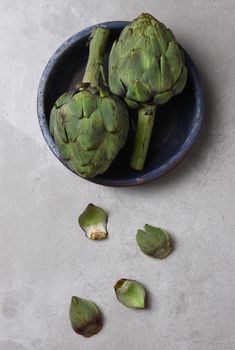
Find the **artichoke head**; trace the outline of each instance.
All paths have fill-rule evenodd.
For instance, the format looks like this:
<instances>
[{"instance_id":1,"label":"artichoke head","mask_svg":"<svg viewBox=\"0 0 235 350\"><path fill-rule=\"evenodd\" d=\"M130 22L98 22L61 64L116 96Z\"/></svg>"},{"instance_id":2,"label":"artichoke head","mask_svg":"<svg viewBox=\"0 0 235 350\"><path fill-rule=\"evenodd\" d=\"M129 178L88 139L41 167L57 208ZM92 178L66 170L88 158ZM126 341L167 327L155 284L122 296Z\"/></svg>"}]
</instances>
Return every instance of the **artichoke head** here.
<instances>
[{"instance_id":1,"label":"artichoke head","mask_svg":"<svg viewBox=\"0 0 235 350\"><path fill-rule=\"evenodd\" d=\"M186 83L187 77L187 70L184 59L184 55L176 41L172 32L150 14L143 13L124 28L118 40L113 44L109 59L109 84L111 92L116 95L123 97L130 108L138 108L146 104L160 105L166 103L171 97L180 93L183 89Z\"/></svg>"},{"instance_id":2,"label":"artichoke head","mask_svg":"<svg viewBox=\"0 0 235 350\"><path fill-rule=\"evenodd\" d=\"M91 178L106 171L109 167L119 151L125 143L128 132L129 124L128 113L125 104L118 97L105 94L101 89L92 87L88 84L81 84L80 88L73 92L68 92L62 95L55 103L52 109L50 117L50 131L54 138L62 159L66 161L69 168L78 174L85 178Z\"/></svg>"}]
</instances>

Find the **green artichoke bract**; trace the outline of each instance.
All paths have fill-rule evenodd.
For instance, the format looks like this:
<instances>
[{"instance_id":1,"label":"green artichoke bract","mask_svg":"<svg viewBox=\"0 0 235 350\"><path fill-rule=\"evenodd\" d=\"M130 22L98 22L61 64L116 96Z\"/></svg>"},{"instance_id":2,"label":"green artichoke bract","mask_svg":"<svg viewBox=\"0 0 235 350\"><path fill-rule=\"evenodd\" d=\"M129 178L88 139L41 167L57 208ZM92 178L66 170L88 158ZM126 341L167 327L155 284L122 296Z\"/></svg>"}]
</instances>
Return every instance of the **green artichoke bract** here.
<instances>
[{"instance_id":1,"label":"green artichoke bract","mask_svg":"<svg viewBox=\"0 0 235 350\"><path fill-rule=\"evenodd\" d=\"M74 331L79 334L85 337L90 337L96 334L101 330L102 326L100 318L100 314L98 309L96 305L91 301L80 298L73 296L71 302L69 312L70 319L71 325Z\"/></svg>"},{"instance_id":2,"label":"green artichoke bract","mask_svg":"<svg viewBox=\"0 0 235 350\"><path fill-rule=\"evenodd\" d=\"M103 173L107 170L124 144L128 133L129 122L128 113L125 103L116 96L111 95L100 87L102 79L104 79L103 68L103 59L104 51L109 35L109 30L104 28L99 27L94 30L91 36L89 46L89 56L82 84L78 84L77 90L72 92L67 92L57 99L52 109L50 117L50 131L54 138L62 159L66 161L69 168L83 177L87 178L91 178Z\"/></svg>"},{"instance_id":3,"label":"green artichoke bract","mask_svg":"<svg viewBox=\"0 0 235 350\"><path fill-rule=\"evenodd\" d=\"M109 86L112 93L119 96L123 97L130 108L138 108L138 122L135 143L131 161L131 166L138 171L143 169L156 113L156 106L161 105L169 101L171 97L178 94L184 89L187 78L187 69L185 65L184 54L178 45L172 32L150 14L143 13L124 28L118 40L113 44L109 59Z\"/></svg>"},{"instance_id":4,"label":"green artichoke bract","mask_svg":"<svg viewBox=\"0 0 235 350\"><path fill-rule=\"evenodd\" d=\"M101 240L106 238L107 234L106 226L107 222L107 215L103 209L98 207L91 203L90 203L79 217L78 220L80 226L84 231L87 237L92 240Z\"/></svg>"},{"instance_id":5,"label":"green artichoke bract","mask_svg":"<svg viewBox=\"0 0 235 350\"><path fill-rule=\"evenodd\" d=\"M172 246L170 238L168 233L164 230L163 229L154 227L146 224L144 227L144 230L138 230L136 236L136 240L139 247L143 253L154 258L160 259L164 258L170 254L172 250Z\"/></svg>"},{"instance_id":6,"label":"green artichoke bract","mask_svg":"<svg viewBox=\"0 0 235 350\"><path fill-rule=\"evenodd\" d=\"M119 279L121 280L117 281L114 287L117 298L122 304L128 307L133 308L137 308L141 309L145 308L145 299L146 293L144 287L138 282L134 280L123 279Z\"/></svg>"}]
</instances>

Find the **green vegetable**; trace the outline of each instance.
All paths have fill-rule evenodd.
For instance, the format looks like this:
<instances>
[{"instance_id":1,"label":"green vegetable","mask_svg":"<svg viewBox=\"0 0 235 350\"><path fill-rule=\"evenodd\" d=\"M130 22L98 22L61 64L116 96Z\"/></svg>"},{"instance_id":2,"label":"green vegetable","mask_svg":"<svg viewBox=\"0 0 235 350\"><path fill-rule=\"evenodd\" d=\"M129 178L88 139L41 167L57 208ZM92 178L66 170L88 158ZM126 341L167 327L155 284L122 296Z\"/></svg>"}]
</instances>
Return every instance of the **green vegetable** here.
<instances>
[{"instance_id":1,"label":"green vegetable","mask_svg":"<svg viewBox=\"0 0 235 350\"><path fill-rule=\"evenodd\" d=\"M93 302L73 296L71 300L70 308L69 312L71 324L72 327L75 332L86 337L90 337L96 334L101 330L102 326L100 318L99 310Z\"/></svg>"},{"instance_id":2,"label":"green vegetable","mask_svg":"<svg viewBox=\"0 0 235 350\"><path fill-rule=\"evenodd\" d=\"M90 203L81 215L80 215L78 220L79 224L84 231L87 237L92 240L100 240L106 238L107 234L106 226L107 222L107 215L103 209L96 206L91 203Z\"/></svg>"},{"instance_id":3,"label":"green vegetable","mask_svg":"<svg viewBox=\"0 0 235 350\"><path fill-rule=\"evenodd\" d=\"M146 224L144 227L144 231L142 230L138 230L136 236L136 240L139 247L144 254L151 256L154 258L162 259L169 255L171 253L172 249L171 241L169 236L167 232L163 229L154 227Z\"/></svg>"},{"instance_id":4,"label":"green vegetable","mask_svg":"<svg viewBox=\"0 0 235 350\"><path fill-rule=\"evenodd\" d=\"M114 287L117 298L122 304L128 307L133 308L138 308L142 309L145 308L145 295L146 293L144 287L139 283L137 281L125 279L119 279L121 280L117 281Z\"/></svg>"},{"instance_id":5,"label":"green vegetable","mask_svg":"<svg viewBox=\"0 0 235 350\"><path fill-rule=\"evenodd\" d=\"M105 47L109 36L109 30L104 28L99 27L94 30L90 38L88 62L82 83L77 85L77 91L67 92L60 96L53 106L50 117L50 131L54 138L62 159L66 161L69 168L83 177L87 178L91 178L103 173L107 170L124 144L128 133L129 121L127 109L124 102L116 96L110 95L108 91L103 89L101 86L104 79L103 66L103 59Z\"/></svg>"},{"instance_id":6,"label":"green vegetable","mask_svg":"<svg viewBox=\"0 0 235 350\"><path fill-rule=\"evenodd\" d=\"M143 13L124 28L118 40L114 42L110 55L109 62L109 84L111 92L116 95L123 97L126 101L129 107L138 109L138 122L135 143L131 161L131 166L137 170L142 170L144 165L154 122L157 106L161 105L169 101L173 96L178 94L184 89L187 78L187 70L184 59L184 54L178 45L172 32L150 14Z\"/></svg>"}]
</instances>

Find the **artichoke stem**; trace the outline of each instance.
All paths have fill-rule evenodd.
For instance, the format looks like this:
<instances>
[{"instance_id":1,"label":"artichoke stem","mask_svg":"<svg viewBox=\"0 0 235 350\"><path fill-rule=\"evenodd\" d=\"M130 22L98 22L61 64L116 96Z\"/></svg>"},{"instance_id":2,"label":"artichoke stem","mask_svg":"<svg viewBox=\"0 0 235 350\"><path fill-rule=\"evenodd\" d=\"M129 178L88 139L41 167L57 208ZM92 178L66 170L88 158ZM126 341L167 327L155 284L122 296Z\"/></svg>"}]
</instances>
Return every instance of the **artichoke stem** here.
<instances>
[{"instance_id":1,"label":"artichoke stem","mask_svg":"<svg viewBox=\"0 0 235 350\"><path fill-rule=\"evenodd\" d=\"M148 105L143 107L138 110L138 116L137 129L135 137L135 141L130 165L133 169L138 170L143 170L146 158L147 153L152 132L152 130L155 118L156 109L156 105Z\"/></svg>"},{"instance_id":2,"label":"artichoke stem","mask_svg":"<svg viewBox=\"0 0 235 350\"><path fill-rule=\"evenodd\" d=\"M85 83L89 83L93 86L99 86L99 84L102 74L103 62L103 58L105 49L108 39L110 31L107 29L100 27L96 27L98 28L95 28L91 35L90 39L89 48L89 54L85 72L84 74L83 81Z\"/></svg>"}]
</instances>

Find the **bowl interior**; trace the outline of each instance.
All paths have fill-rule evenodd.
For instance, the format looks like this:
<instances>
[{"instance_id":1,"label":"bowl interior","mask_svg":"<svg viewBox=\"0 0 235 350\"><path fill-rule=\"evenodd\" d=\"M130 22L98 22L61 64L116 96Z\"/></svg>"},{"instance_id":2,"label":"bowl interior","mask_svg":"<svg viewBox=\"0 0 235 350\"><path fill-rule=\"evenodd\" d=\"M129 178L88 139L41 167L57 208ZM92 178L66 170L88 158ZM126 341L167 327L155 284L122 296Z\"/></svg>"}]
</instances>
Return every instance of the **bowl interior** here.
<instances>
[{"instance_id":1,"label":"bowl interior","mask_svg":"<svg viewBox=\"0 0 235 350\"><path fill-rule=\"evenodd\" d=\"M130 168L129 164L134 141L134 136L137 118L137 112L133 110L129 110L130 116L130 130L127 142L116 158L107 172L90 180L94 182L113 186L118 185L129 185L141 183L161 175L177 164L180 159L183 158L182 149L191 132L198 117L196 111L197 104L196 93L195 75L192 71L192 62L189 56L185 53L186 62L189 72L187 83L183 92L179 95L173 98L166 104L157 109L156 117L145 166L144 170L140 172L135 171ZM73 89L76 83L82 80L83 75L88 55L87 41L90 31L88 31L81 37L73 37L70 44L66 44L62 54L57 56L47 77L43 97L44 106L43 106L46 122L44 126L47 130L43 132L45 137L45 132L49 132L48 129L50 112L54 103L59 96L66 91ZM123 26L116 28L112 28L105 56L106 62L113 41L118 38ZM59 153L53 141L49 146L59 159Z\"/></svg>"}]
</instances>

